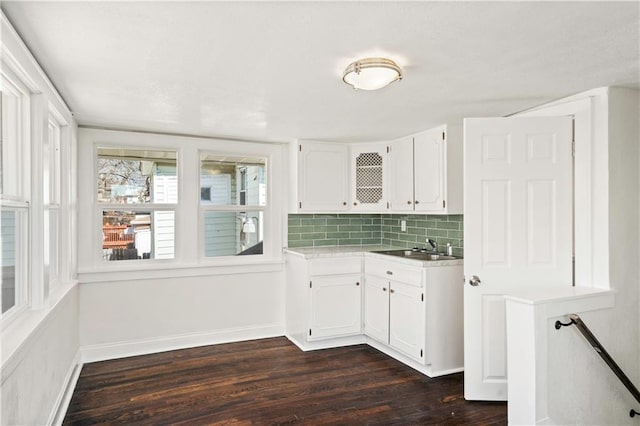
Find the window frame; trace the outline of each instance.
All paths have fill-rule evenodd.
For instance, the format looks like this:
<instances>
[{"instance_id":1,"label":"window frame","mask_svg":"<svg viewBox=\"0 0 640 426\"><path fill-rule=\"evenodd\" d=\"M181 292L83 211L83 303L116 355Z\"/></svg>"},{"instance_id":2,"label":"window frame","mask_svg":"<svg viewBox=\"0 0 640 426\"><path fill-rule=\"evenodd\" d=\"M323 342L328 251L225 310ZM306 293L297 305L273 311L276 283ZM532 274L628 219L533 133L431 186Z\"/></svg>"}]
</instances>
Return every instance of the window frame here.
<instances>
[{"instance_id":1,"label":"window frame","mask_svg":"<svg viewBox=\"0 0 640 426\"><path fill-rule=\"evenodd\" d=\"M30 273L32 265L32 260L30 255L32 246L32 217L33 213L31 203L31 153L32 95L31 91L24 82L12 69L3 62L0 68L0 85L3 97L5 92L17 98L16 104L10 106L6 102L2 102L2 180L2 190L0 194L0 209L16 212L16 229L15 238L16 242L14 279L15 295L14 305L5 312L0 312L0 329L4 329L23 313L30 309L32 305L33 286L38 284L32 283ZM5 194L6 183L14 179L14 187L10 188L11 193ZM12 164L7 173L6 164ZM5 179L10 175L12 179Z\"/></svg>"},{"instance_id":2,"label":"window frame","mask_svg":"<svg viewBox=\"0 0 640 426\"><path fill-rule=\"evenodd\" d=\"M261 142L135 131L79 127L78 132L78 160L79 166L78 187L78 227L79 231L78 264L78 276L81 282L112 282L137 278L148 279L209 275L280 270L283 262L283 249L286 239L285 214L287 195L285 179L288 175L288 149L290 145L286 142ZM101 218L98 213L95 185L97 146L155 150L175 150L177 154L178 180L178 201L175 212L175 259L151 259L145 262L103 262L101 256ZM239 256L203 257L199 240L203 225L200 219L200 162L199 151L208 151L235 157L243 156L264 157L270 167L265 182L269 192L264 229L265 240L263 256ZM284 188L273 193L273 188ZM149 209L148 205L140 208ZM166 209L169 205L161 205Z\"/></svg>"},{"instance_id":3,"label":"window frame","mask_svg":"<svg viewBox=\"0 0 640 426\"><path fill-rule=\"evenodd\" d=\"M92 175L91 180L95 184L91 186L92 190L92 203L94 206L94 219L97 226L100 230L101 235L103 226L103 216L105 211L125 211L145 213L150 213L164 211L172 211L174 214L174 256L170 259L158 259L154 258L146 259L126 259L114 261L109 261L104 258L104 253L102 247L102 237L94 246L95 256L97 255L96 261L111 269L121 269L116 265L111 266L111 264L120 264L127 268L131 265L143 263L147 264L168 263L174 263L179 255L176 239L177 227L177 212L180 201L181 194L180 163L180 150L176 148L161 146L155 147L151 147L143 145L131 145L123 146L116 143L95 143L93 149ZM98 195L97 180L99 177L98 162L100 149L142 150L145 151L171 151L176 153L176 174L178 191L176 203L153 203L137 204L103 203L98 202L97 193Z\"/></svg>"},{"instance_id":4,"label":"window frame","mask_svg":"<svg viewBox=\"0 0 640 426\"><path fill-rule=\"evenodd\" d=\"M62 152L62 132L66 123L54 109L50 106L48 116L47 137L43 144L43 168L44 172L42 177L43 193L43 217L44 222L43 235L44 261L43 266L45 283L48 287L48 294L60 284L62 242L61 241L62 219L62 191L63 193L61 174ZM49 268L47 270L47 260Z\"/></svg>"},{"instance_id":5,"label":"window frame","mask_svg":"<svg viewBox=\"0 0 640 426\"><path fill-rule=\"evenodd\" d=\"M267 244L265 244L269 237L269 227L264 225L269 221L270 210L270 179L271 163L269 155L255 154L251 153L250 157L259 157L264 159L265 179L266 190L265 199L265 205L260 205L246 204L246 194L247 188L246 181L247 175L246 166L239 167L236 172L237 176L236 190L237 196L237 204L220 205L203 203L199 200L198 205L199 215L198 222L199 226L198 239L198 258L202 263L215 262L235 262L243 257L247 257L247 261L252 258L259 260L267 257L272 253L268 253ZM219 256L207 256L205 248L205 216L207 212L233 213L237 214L251 212L258 212L262 213L262 221L259 222L259 226L262 230L263 236L263 253L244 256L233 255ZM198 187L201 188L201 169L204 156L209 155L224 157L233 156L240 157L248 154L239 152L234 154L208 149L200 149L198 152ZM240 203L244 201L245 204Z\"/></svg>"}]
</instances>

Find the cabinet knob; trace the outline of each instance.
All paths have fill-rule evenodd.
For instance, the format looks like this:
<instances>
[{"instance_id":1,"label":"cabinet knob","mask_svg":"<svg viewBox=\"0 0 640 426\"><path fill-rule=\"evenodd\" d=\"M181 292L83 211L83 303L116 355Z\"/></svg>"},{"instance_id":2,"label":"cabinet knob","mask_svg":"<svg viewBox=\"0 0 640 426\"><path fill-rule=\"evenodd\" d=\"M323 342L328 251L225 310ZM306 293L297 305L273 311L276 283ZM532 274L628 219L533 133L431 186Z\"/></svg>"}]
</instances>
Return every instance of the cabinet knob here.
<instances>
[{"instance_id":1,"label":"cabinet knob","mask_svg":"<svg viewBox=\"0 0 640 426\"><path fill-rule=\"evenodd\" d=\"M357 204L357 202L353 202L353 205L356 206Z\"/></svg>"},{"instance_id":2,"label":"cabinet knob","mask_svg":"<svg viewBox=\"0 0 640 426\"><path fill-rule=\"evenodd\" d=\"M387 288L383 287L382 289L385 293L387 290Z\"/></svg>"},{"instance_id":3,"label":"cabinet knob","mask_svg":"<svg viewBox=\"0 0 640 426\"><path fill-rule=\"evenodd\" d=\"M347 204L347 202L343 202L343 205L346 206Z\"/></svg>"},{"instance_id":4,"label":"cabinet knob","mask_svg":"<svg viewBox=\"0 0 640 426\"><path fill-rule=\"evenodd\" d=\"M390 293L394 293L395 291L392 289L389 290Z\"/></svg>"},{"instance_id":5,"label":"cabinet knob","mask_svg":"<svg viewBox=\"0 0 640 426\"><path fill-rule=\"evenodd\" d=\"M407 201L408 206L409 205L413 203L409 200L410 201Z\"/></svg>"},{"instance_id":6,"label":"cabinet knob","mask_svg":"<svg viewBox=\"0 0 640 426\"><path fill-rule=\"evenodd\" d=\"M387 275L393 275L393 272L388 270L386 272Z\"/></svg>"},{"instance_id":7,"label":"cabinet knob","mask_svg":"<svg viewBox=\"0 0 640 426\"><path fill-rule=\"evenodd\" d=\"M416 199L415 204L419 204L419 201L417 200Z\"/></svg>"},{"instance_id":8,"label":"cabinet knob","mask_svg":"<svg viewBox=\"0 0 640 426\"><path fill-rule=\"evenodd\" d=\"M356 282L356 286L359 286L361 284L358 282Z\"/></svg>"}]
</instances>

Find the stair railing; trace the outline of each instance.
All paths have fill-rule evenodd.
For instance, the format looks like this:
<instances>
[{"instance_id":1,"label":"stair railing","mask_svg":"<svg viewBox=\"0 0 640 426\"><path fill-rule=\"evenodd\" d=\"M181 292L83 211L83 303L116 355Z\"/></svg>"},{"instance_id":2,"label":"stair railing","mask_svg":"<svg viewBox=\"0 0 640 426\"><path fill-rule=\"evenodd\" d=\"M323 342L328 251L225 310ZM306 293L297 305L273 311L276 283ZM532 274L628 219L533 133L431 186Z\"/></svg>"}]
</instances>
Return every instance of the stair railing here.
<instances>
[{"instance_id":1,"label":"stair railing","mask_svg":"<svg viewBox=\"0 0 640 426\"><path fill-rule=\"evenodd\" d=\"M563 323L560 321L555 321L555 329L559 330L561 327L575 325L588 342L600 356L636 400L640 404L640 392L613 359L587 326L577 314L569 314L570 323ZM634 417L640 413L632 408L629 413L630 417Z\"/></svg>"}]
</instances>

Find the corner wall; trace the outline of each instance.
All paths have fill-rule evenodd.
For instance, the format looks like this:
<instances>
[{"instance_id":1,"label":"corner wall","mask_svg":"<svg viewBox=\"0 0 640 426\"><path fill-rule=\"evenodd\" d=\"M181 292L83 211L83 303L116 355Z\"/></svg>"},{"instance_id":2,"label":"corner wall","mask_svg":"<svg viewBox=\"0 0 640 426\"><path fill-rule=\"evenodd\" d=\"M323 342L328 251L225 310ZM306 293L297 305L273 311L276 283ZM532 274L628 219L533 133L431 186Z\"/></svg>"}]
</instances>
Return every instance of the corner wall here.
<instances>
[{"instance_id":1,"label":"corner wall","mask_svg":"<svg viewBox=\"0 0 640 426\"><path fill-rule=\"evenodd\" d=\"M3 366L2 372L0 425L40 425L49 424L54 421L55 412L59 405L65 408L64 399L67 385L75 385L74 375L78 360L79 341L78 336L78 286L73 286L70 290L46 316L34 332L9 360Z\"/></svg>"}]
</instances>

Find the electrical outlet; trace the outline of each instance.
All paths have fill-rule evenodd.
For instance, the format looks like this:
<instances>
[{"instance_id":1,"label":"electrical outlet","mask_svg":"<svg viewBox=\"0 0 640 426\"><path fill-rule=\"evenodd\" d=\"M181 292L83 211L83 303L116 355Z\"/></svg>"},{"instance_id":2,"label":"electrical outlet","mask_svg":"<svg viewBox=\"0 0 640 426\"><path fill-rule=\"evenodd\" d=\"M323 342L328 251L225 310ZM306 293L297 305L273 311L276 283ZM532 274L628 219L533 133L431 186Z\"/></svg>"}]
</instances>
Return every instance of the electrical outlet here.
<instances>
[{"instance_id":1,"label":"electrical outlet","mask_svg":"<svg viewBox=\"0 0 640 426\"><path fill-rule=\"evenodd\" d=\"M407 228L406 230L406 222L405 220L401 220L401 230L402 232L406 232Z\"/></svg>"}]
</instances>

